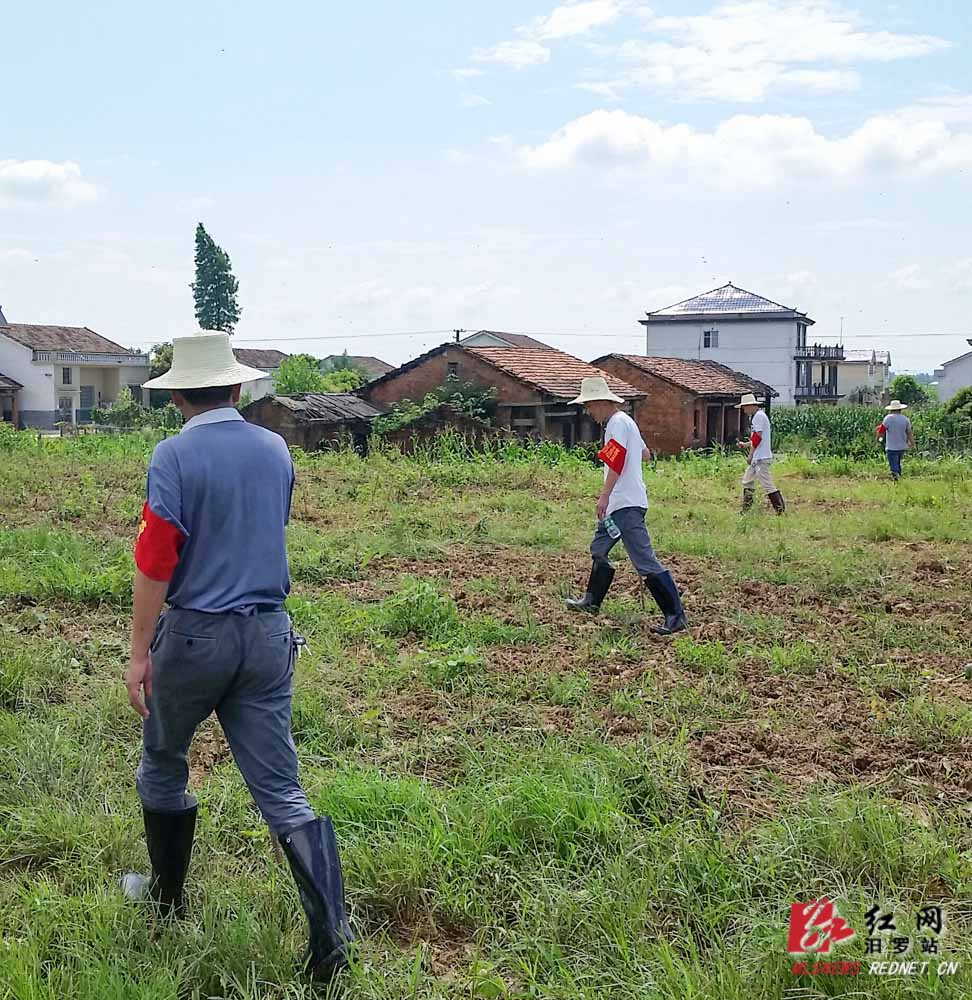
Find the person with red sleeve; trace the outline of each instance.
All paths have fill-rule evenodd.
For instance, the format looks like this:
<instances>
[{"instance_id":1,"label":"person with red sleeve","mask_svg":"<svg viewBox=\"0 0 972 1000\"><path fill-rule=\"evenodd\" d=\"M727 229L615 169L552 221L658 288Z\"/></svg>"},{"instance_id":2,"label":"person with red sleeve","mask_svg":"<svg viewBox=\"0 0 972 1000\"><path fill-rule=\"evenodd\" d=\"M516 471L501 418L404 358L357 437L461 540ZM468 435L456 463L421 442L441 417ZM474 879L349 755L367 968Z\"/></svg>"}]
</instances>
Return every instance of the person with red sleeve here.
<instances>
[{"instance_id":1,"label":"person with red sleeve","mask_svg":"<svg viewBox=\"0 0 972 1000\"><path fill-rule=\"evenodd\" d=\"M604 377L583 378L580 394L571 404L582 404L594 420L605 426L605 444L597 456L604 464L604 485L596 504L597 528L590 547L592 566L586 592L581 598L566 600L568 609L597 613L614 577L615 570L608 557L611 550L620 539L631 561L664 616L664 623L653 627L654 632L667 635L683 630L687 625L678 589L671 574L656 558L645 522L648 503L642 468L643 459L650 456L637 424L621 407L624 401L610 390Z\"/></svg>"},{"instance_id":2,"label":"person with red sleeve","mask_svg":"<svg viewBox=\"0 0 972 1000\"><path fill-rule=\"evenodd\" d=\"M915 446L915 440L911 422L903 413L909 407L895 398L885 409L887 414L876 430L877 440L883 439L890 471L894 482L900 478L902 471L902 461L905 451Z\"/></svg>"},{"instance_id":3,"label":"person with red sleeve","mask_svg":"<svg viewBox=\"0 0 972 1000\"><path fill-rule=\"evenodd\" d=\"M771 427L769 418L753 394L746 394L735 408L746 414L750 419L750 436L748 440L739 441L738 446L743 450L748 452L748 464L742 481L743 489L742 512L748 511L752 507L754 499L754 482L758 481L766 492L769 501L778 516L785 513L786 505L782 494L774 484L770 470L773 457L771 445Z\"/></svg>"},{"instance_id":4,"label":"person with red sleeve","mask_svg":"<svg viewBox=\"0 0 972 1000\"><path fill-rule=\"evenodd\" d=\"M305 966L317 978L328 979L347 963L353 936L345 913L344 882L331 818L315 816L299 781L296 749L290 732L294 663L300 643L284 604L290 588L285 536L294 482L294 467L287 445L279 435L245 421L236 408L242 383L261 377L260 371L238 364L224 332L175 339L170 372L146 383L147 388L167 388L186 421L180 433L161 442L153 452L148 471L146 499L136 542L131 656L125 679L131 705L143 720L142 756L136 776L152 873L148 879L131 872L122 882L128 896L152 898L163 915L184 912L183 888L190 860L199 801L187 790L189 747L197 726L215 711L251 794L288 859L311 928Z\"/></svg>"}]
</instances>

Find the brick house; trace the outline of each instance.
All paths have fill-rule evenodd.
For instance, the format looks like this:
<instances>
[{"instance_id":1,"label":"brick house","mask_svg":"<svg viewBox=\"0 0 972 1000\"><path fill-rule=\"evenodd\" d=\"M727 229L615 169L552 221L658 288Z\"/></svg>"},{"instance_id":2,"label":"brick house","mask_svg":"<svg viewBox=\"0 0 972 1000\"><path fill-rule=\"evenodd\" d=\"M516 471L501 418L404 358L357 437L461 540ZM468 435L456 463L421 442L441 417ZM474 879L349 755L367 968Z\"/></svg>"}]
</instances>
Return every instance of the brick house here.
<instances>
[{"instance_id":1,"label":"brick house","mask_svg":"<svg viewBox=\"0 0 972 1000\"><path fill-rule=\"evenodd\" d=\"M367 440L371 432L371 422L382 412L356 395L348 393L308 393L291 396L267 395L253 401L240 410L247 421L269 429L281 435L290 447L298 447L308 452L339 446L347 440L362 453L366 450Z\"/></svg>"},{"instance_id":2,"label":"brick house","mask_svg":"<svg viewBox=\"0 0 972 1000\"><path fill-rule=\"evenodd\" d=\"M450 377L485 388L495 387L497 406L495 422L498 427L510 429L520 436L553 440L567 445L600 440L600 428L577 406L568 405L570 400L578 395L583 377L605 376L611 389L630 404L636 418L644 399L644 391L570 355L552 348L469 347L447 342L360 388L358 394L376 406L387 409L403 399L419 400L442 385Z\"/></svg>"},{"instance_id":3,"label":"brick house","mask_svg":"<svg viewBox=\"0 0 972 1000\"><path fill-rule=\"evenodd\" d=\"M768 385L714 361L615 354L608 354L591 363L647 393L649 403L640 409L637 419L646 443L660 454L677 454L683 450L731 443L745 433L746 427L740 428L740 411L734 408L743 394L752 393L767 404L777 393Z\"/></svg>"}]
</instances>

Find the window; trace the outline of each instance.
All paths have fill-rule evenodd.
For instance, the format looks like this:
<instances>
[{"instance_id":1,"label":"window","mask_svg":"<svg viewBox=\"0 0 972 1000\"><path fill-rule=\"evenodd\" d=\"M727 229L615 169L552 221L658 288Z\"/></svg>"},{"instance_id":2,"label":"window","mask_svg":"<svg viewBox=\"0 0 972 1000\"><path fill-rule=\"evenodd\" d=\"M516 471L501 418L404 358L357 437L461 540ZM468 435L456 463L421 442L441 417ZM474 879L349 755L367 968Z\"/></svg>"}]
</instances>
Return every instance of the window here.
<instances>
[{"instance_id":1,"label":"window","mask_svg":"<svg viewBox=\"0 0 972 1000\"><path fill-rule=\"evenodd\" d=\"M699 431L700 417L700 412L698 408L695 408L693 412L693 439L699 439L700 435Z\"/></svg>"},{"instance_id":2,"label":"window","mask_svg":"<svg viewBox=\"0 0 972 1000\"><path fill-rule=\"evenodd\" d=\"M86 386L82 385L80 389L79 408L86 410L93 408L95 404L95 390L94 386Z\"/></svg>"},{"instance_id":3,"label":"window","mask_svg":"<svg viewBox=\"0 0 972 1000\"><path fill-rule=\"evenodd\" d=\"M719 333L717 329L711 329L703 331L703 347L709 349L718 348L719 344Z\"/></svg>"},{"instance_id":4,"label":"window","mask_svg":"<svg viewBox=\"0 0 972 1000\"><path fill-rule=\"evenodd\" d=\"M68 386L72 384L72 369L69 367L62 367L62 385Z\"/></svg>"},{"instance_id":5,"label":"window","mask_svg":"<svg viewBox=\"0 0 972 1000\"><path fill-rule=\"evenodd\" d=\"M451 362L447 364L447 378L458 378L458 362Z\"/></svg>"},{"instance_id":6,"label":"window","mask_svg":"<svg viewBox=\"0 0 972 1000\"><path fill-rule=\"evenodd\" d=\"M807 325L802 323L797 323L797 346L801 348L806 347L807 329Z\"/></svg>"}]
</instances>

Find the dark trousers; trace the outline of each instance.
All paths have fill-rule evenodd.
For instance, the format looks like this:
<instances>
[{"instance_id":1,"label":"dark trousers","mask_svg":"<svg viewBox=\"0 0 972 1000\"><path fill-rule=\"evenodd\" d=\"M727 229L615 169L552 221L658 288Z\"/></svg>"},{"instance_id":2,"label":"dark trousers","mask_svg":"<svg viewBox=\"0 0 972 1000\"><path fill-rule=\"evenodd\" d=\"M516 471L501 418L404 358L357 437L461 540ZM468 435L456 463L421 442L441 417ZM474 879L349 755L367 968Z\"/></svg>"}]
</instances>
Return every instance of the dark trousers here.
<instances>
[{"instance_id":1,"label":"dark trousers","mask_svg":"<svg viewBox=\"0 0 972 1000\"><path fill-rule=\"evenodd\" d=\"M904 454L904 450L887 450L886 454L892 476L896 478L900 477L902 470L902 458Z\"/></svg>"},{"instance_id":2,"label":"dark trousers","mask_svg":"<svg viewBox=\"0 0 972 1000\"><path fill-rule=\"evenodd\" d=\"M151 715L143 721L143 754L137 771L136 788L145 807L156 812L178 812L187 806L188 750L197 726L215 711L222 726L237 765L270 829L280 835L316 818L298 780L297 754L291 733L292 682L296 656L295 638L288 613L280 611L249 615L205 613L175 608L162 615L152 646L152 695L146 701Z\"/></svg>"},{"instance_id":3,"label":"dark trousers","mask_svg":"<svg viewBox=\"0 0 972 1000\"><path fill-rule=\"evenodd\" d=\"M598 525L589 550L594 561L609 563L608 554L618 541L622 542L635 569L641 577L652 576L665 572L665 568L656 557L645 522L646 508L627 507L616 510L610 515L621 532L621 539L612 539L601 521Z\"/></svg>"}]
</instances>

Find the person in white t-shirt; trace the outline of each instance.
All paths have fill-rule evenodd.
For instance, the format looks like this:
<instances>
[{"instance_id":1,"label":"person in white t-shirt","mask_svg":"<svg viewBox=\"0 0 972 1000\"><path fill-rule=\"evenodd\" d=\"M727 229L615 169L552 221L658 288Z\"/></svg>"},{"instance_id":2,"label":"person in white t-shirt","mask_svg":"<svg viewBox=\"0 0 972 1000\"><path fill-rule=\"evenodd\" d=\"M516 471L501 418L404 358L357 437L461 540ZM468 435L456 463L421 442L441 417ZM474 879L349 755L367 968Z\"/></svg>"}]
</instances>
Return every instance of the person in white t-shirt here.
<instances>
[{"instance_id":1,"label":"person in white t-shirt","mask_svg":"<svg viewBox=\"0 0 972 1000\"><path fill-rule=\"evenodd\" d=\"M610 551L620 539L632 563L665 617L664 623L652 628L656 633L668 635L685 629L687 625L678 590L671 574L656 558L645 523L648 503L641 462L650 455L635 421L620 408L624 401L610 390L603 376L583 378L580 394L571 404L582 404L596 422L605 426L605 444L597 455L605 465L605 480L596 505L597 528L590 547L592 566L587 589L583 597L566 601L569 609L597 613L616 572L608 557ZM621 532L612 537L609 521Z\"/></svg>"},{"instance_id":2,"label":"person in white t-shirt","mask_svg":"<svg viewBox=\"0 0 972 1000\"><path fill-rule=\"evenodd\" d=\"M743 489L742 511L747 511L752 507L754 498L754 482L758 482L763 487L772 506L778 515L782 515L786 510L784 498L773 482L770 470L772 460L771 427L769 418L758 402L753 394L746 394L736 407L750 418L750 439L737 442L739 447L748 452L748 465L742 481Z\"/></svg>"}]
</instances>

